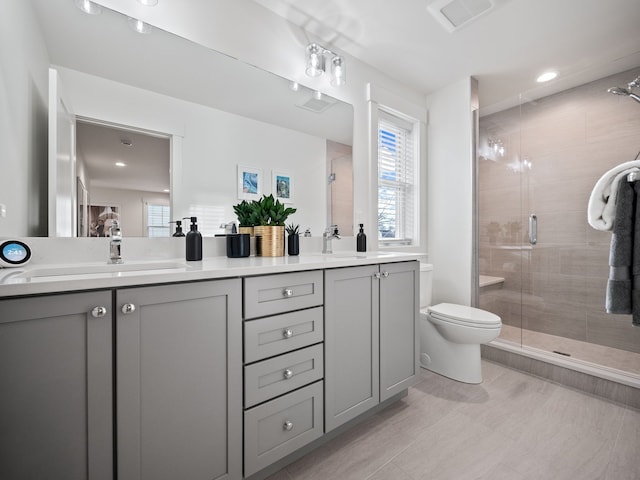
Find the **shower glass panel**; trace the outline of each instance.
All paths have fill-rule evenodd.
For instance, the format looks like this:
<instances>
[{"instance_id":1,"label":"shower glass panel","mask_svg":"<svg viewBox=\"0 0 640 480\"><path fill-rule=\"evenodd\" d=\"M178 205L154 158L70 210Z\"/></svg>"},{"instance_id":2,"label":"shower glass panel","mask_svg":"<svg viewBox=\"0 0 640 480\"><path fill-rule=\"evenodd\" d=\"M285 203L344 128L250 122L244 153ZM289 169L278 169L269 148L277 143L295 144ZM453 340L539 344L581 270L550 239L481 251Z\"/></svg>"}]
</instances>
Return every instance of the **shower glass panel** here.
<instances>
[{"instance_id":1,"label":"shower glass panel","mask_svg":"<svg viewBox=\"0 0 640 480\"><path fill-rule=\"evenodd\" d=\"M634 159L640 148L640 105L627 97L608 94L607 89L614 85L626 84L640 74L638 68L551 95L529 101L526 94L522 94L518 106L480 118L478 160L480 307L502 316L504 327L500 339L561 357L634 374L640 375L640 329L631 325L631 315L612 315L605 312L605 293L609 271L608 261L611 232L596 231L587 224L587 203L596 181L612 167ZM537 222L537 242L530 242L530 228Z\"/></svg>"}]
</instances>

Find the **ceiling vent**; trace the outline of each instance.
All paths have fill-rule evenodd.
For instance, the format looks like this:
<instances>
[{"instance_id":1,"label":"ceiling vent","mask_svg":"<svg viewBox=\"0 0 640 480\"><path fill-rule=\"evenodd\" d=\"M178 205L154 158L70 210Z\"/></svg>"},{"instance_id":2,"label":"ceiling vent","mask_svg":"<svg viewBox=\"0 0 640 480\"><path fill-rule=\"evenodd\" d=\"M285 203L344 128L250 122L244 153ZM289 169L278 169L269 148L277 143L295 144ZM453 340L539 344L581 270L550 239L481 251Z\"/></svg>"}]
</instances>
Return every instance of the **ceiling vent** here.
<instances>
[{"instance_id":1,"label":"ceiling vent","mask_svg":"<svg viewBox=\"0 0 640 480\"><path fill-rule=\"evenodd\" d=\"M322 95L320 99L313 97L306 99L303 102L295 104L299 107L316 113L320 113L324 111L336 103L336 100L331 97L324 95Z\"/></svg>"},{"instance_id":2,"label":"ceiling vent","mask_svg":"<svg viewBox=\"0 0 640 480\"><path fill-rule=\"evenodd\" d=\"M453 32L470 23L482 15L492 10L495 6L495 0L437 0L426 7L429 11L442 26L449 32Z\"/></svg>"}]
</instances>

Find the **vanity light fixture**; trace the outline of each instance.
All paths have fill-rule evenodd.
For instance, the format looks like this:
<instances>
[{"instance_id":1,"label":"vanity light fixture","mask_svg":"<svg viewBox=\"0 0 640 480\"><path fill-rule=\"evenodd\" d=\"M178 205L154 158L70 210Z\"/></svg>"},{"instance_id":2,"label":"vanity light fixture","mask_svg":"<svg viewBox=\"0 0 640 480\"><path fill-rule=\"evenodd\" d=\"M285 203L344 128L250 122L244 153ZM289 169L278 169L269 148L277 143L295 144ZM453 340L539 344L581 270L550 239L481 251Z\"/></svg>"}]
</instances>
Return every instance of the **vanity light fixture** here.
<instances>
[{"instance_id":1,"label":"vanity light fixture","mask_svg":"<svg viewBox=\"0 0 640 480\"><path fill-rule=\"evenodd\" d=\"M138 33L143 34L147 34L151 33L152 29L151 25L146 23L141 20L129 17L128 21L132 29Z\"/></svg>"},{"instance_id":2,"label":"vanity light fixture","mask_svg":"<svg viewBox=\"0 0 640 480\"><path fill-rule=\"evenodd\" d=\"M547 71L538 76L536 80L538 83L542 83L547 82L556 78L558 74L557 72L553 71Z\"/></svg>"},{"instance_id":3,"label":"vanity light fixture","mask_svg":"<svg viewBox=\"0 0 640 480\"><path fill-rule=\"evenodd\" d=\"M99 15L102 11L101 6L89 0L75 0L75 4L77 8L78 8L82 11L87 14L94 15Z\"/></svg>"},{"instance_id":4,"label":"vanity light fixture","mask_svg":"<svg viewBox=\"0 0 640 480\"><path fill-rule=\"evenodd\" d=\"M311 77L317 77L326 72L326 58L330 58L330 65L332 77L331 84L335 86L340 86L346 84L346 71L344 58L319 44L315 43L311 43L306 47L307 59L306 74Z\"/></svg>"}]
</instances>

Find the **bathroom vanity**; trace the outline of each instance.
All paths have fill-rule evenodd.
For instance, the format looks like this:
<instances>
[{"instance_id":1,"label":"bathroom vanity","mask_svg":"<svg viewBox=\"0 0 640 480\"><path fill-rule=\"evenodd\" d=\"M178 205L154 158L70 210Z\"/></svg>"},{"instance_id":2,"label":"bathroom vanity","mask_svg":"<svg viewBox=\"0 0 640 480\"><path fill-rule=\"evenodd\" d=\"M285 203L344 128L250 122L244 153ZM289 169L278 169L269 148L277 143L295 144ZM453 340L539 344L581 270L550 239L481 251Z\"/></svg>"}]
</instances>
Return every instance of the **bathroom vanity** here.
<instances>
[{"instance_id":1,"label":"bathroom vanity","mask_svg":"<svg viewBox=\"0 0 640 480\"><path fill-rule=\"evenodd\" d=\"M386 400L398 397L415 382L418 371L417 333L419 266L413 255L367 253L355 255L314 255L295 257L229 259L217 256L195 264L167 263L87 273L78 265L75 269L33 267L0 279L0 425L0 478L176 479L224 479L261 478L296 454L324 441L338 427L346 428Z\"/></svg>"}]
</instances>

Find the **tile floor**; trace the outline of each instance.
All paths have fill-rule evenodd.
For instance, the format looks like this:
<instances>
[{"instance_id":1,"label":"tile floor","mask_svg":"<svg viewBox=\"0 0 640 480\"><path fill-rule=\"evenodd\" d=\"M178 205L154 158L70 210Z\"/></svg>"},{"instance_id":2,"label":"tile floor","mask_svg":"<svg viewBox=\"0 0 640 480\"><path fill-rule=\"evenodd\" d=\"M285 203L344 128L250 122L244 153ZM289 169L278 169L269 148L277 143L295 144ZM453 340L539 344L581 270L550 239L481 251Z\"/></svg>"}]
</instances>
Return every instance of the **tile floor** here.
<instances>
[{"instance_id":1,"label":"tile floor","mask_svg":"<svg viewBox=\"0 0 640 480\"><path fill-rule=\"evenodd\" d=\"M456 382L421 369L421 381L409 390L408 396L273 475L268 480L463 480L469 479L507 480L586 480L590 479L623 480L640 479L640 411L620 406L487 361L483 361L484 382L480 385L469 385Z\"/></svg>"}]
</instances>

